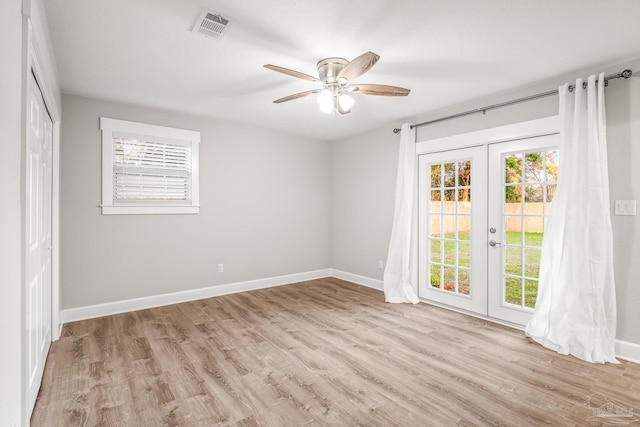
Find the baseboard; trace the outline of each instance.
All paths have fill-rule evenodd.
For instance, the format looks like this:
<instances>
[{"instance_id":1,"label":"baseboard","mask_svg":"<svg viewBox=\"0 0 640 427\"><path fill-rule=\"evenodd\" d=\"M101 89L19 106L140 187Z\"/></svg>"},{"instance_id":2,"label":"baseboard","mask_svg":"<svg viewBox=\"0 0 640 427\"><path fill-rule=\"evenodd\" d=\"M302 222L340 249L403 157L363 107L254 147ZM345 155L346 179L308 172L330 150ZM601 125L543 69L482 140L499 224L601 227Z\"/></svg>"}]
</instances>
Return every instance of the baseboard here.
<instances>
[{"instance_id":1,"label":"baseboard","mask_svg":"<svg viewBox=\"0 0 640 427\"><path fill-rule=\"evenodd\" d=\"M617 357L624 360L640 364L640 344L633 343L620 340L616 340L615 347L615 352Z\"/></svg>"},{"instance_id":2,"label":"baseboard","mask_svg":"<svg viewBox=\"0 0 640 427\"><path fill-rule=\"evenodd\" d=\"M150 308L236 293L273 287L322 278L330 276L381 291L383 291L383 281L335 269L331 268L321 270L234 283L173 293L152 296L70 309L62 310L60 314L61 326L65 323ZM640 364L640 344L633 343L620 340L616 340L615 351L617 357L624 360ZM491 318L481 317L486 320L504 324ZM515 327L509 324L505 326ZM448 309L452 307L443 307Z\"/></svg>"},{"instance_id":3,"label":"baseboard","mask_svg":"<svg viewBox=\"0 0 640 427\"><path fill-rule=\"evenodd\" d=\"M127 312L157 307L230 294L273 287L322 278L331 276L331 269L323 269L314 271L254 280L221 285L178 292L145 297L75 308L61 310L61 324Z\"/></svg>"},{"instance_id":4,"label":"baseboard","mask_svg":"<svg viewBox=\"0 0 640 427\"><path fill-rule=\"evenodd\" d=\"M335 269L330 269L330 276L368 287L378 290L383 291L383 281L367 277L354 274Z\"/></svg>"}]
</instances>

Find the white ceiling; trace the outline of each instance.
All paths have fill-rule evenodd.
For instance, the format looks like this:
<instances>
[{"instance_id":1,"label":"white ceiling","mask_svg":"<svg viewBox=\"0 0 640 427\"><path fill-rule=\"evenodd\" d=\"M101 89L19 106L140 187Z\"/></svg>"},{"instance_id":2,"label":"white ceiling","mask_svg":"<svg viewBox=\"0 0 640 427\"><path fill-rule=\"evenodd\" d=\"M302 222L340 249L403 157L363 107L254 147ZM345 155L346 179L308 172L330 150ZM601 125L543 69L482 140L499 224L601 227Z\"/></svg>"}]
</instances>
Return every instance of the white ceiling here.
<instances>
[{"instance_id":1,"label":"white ceiling","mask_svg":"<svg viewBox=\"0 0 640 427\"><path fill-rule=\"evenodd\" d=\"M490 94L539 82L555 76L640 57L640 0L321 0L44 0L62 91L66 93L168 109L266 127L327 140L339 139L388 124L395 125L429 111ZM271 103L277 98L315 88L315 84L262 68L269 63L316 76L315 62L326 57L337 56L350 60L369 50L382 56L378 63L355 82L395 85L412 89L408 97L353 96L357 99L351 114L330 116L321 113L313 96L279 104ZM221 39L205 38L189 31L203 6L234 19Z\"/></svg>"}]
</instances>

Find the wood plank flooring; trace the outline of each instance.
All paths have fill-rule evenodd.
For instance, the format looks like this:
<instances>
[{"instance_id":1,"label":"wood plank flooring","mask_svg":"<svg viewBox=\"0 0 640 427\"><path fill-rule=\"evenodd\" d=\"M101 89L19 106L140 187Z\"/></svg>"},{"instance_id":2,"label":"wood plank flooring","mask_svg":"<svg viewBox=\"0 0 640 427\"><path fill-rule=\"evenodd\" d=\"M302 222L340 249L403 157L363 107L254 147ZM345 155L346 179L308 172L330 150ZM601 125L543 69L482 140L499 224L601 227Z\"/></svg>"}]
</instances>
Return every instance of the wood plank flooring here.
<instances>
[{"instance_id":1,"label":"wood plank flooring","mask_svg":"<svg viewBox=\"0 0 640 427\"><path fill-rule=\"evenodd\" d=\"M66 324L60 340L53 343L46 365L42 386L31 421L33 426L351 426L600 426L603 419L587 420L595 413L584 404L592 394L592 409L610 400L640 415L640 365L622 361L620 365L595 365L549 351L527 339L522 332L426 304L386 304L380 292L333 278L329 278Z\"/></svg>"}]
</instances>

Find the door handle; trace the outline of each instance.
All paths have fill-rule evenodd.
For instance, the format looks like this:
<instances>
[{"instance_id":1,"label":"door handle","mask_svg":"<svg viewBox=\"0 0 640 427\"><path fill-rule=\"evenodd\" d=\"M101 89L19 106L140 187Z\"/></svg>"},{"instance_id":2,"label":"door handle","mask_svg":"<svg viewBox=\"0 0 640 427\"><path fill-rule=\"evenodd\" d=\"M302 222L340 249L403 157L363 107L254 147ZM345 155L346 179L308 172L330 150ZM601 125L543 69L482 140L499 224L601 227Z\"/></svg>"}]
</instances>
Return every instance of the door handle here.
<instances>
[{"instance_id":1,"label":"door handle","mask_svg":"<svg viewBox=\"0 0 640 427\"><path fill-rule=\"evenodd\" d=\"M501 243L499 242L493 241L495 240L490 240L489 243L490 246L495 247L501 245Z\"/></svg>"}]
</instances>

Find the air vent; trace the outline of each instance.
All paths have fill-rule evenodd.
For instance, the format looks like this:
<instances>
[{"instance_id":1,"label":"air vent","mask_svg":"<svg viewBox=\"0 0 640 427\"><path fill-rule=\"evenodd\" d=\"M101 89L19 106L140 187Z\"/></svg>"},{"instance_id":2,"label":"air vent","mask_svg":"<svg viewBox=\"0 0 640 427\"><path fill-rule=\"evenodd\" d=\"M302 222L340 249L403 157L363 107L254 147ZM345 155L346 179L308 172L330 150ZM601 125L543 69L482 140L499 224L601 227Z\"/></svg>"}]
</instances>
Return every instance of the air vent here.
<instances>
[{"instance_id":1,"label":"air vent","mask_svg":"<svg viewBox=\"0 0 640 427\"><path fill-rule=\"evenodd\" d=\"M211 10L203 9L196 20L192 29L192 32L201 34L207 37L220 38L230 23L231 19Z\"/></svg>"}]
</instances>

